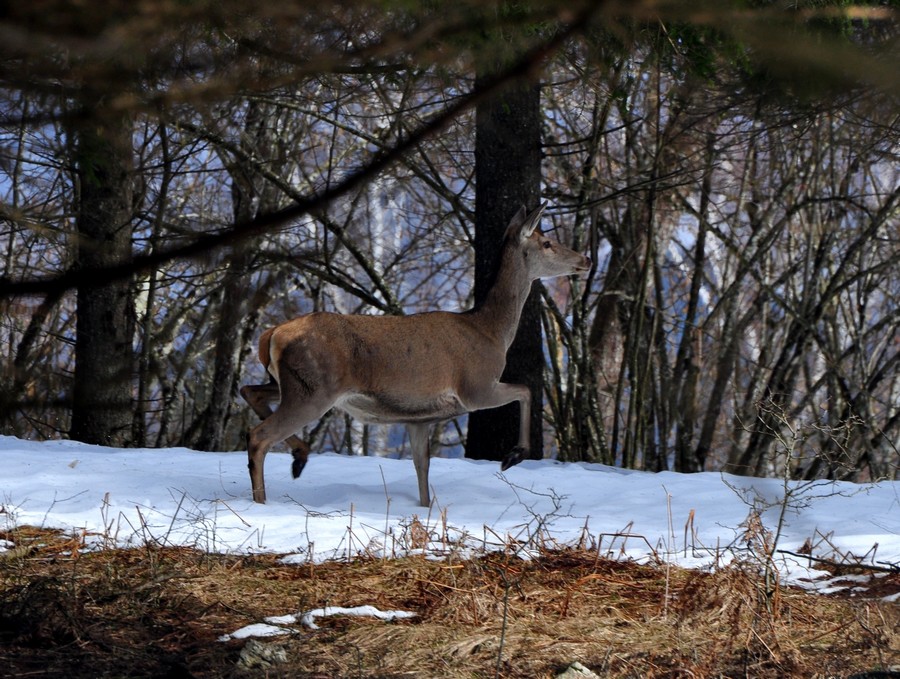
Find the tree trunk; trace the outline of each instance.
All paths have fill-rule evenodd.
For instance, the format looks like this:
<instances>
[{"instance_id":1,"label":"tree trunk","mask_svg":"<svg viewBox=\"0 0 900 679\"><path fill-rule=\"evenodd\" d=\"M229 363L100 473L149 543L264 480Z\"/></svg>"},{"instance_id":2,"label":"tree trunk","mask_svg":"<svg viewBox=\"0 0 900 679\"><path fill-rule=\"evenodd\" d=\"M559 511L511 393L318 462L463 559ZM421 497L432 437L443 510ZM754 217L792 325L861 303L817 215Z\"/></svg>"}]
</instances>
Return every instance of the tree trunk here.
<instances>
[{"instance_id":1,"label":"tree trunk","mask_svg":"<svg viewBox=\"0 0 900 679\"><path fill-rule=\"evenodd\" d=\"M701 457L695 455L695 442L700 415L698 403L701 366L702 332L698 324L698 313L706 265L706 239L709 226L708 212L712 194L712 178L715 156L715 138L710 134L707 139L706 162L702 184L690 289L672 381L673 390L671 408L675 421L676 432L675 441L675 472L696 472L704 470L705 454Z\"/></svg>"},{"instance_id":2,"label":"tree trunk","mask_svg":"<svg viewBox=\"0 0 900 679\"><path fill-rule=\"evenodd\" d=\"M258 240L253 239L232 248L222 288L214 354L214 364L209 402L202 415L202 424L196 447L202 450L223 450L245 445L243 440L228 440L228 425L236 399L245 349L255 333L257 300L248 301L248 292L251 288L251 269ZM231 176L231 194L235 224L245 223L277 207L277 195L258 174L250 161L236 162L228 169ZM251 100L248 104L241 145L248 158L257 158L278 169L285 161L273 132L277 127L273 112L263 104Z\"/></svg>"},{"instance_id":3,"label":"tree trunk","mask_svg":"<svg viewBox=\"0 0 900 679\"><path fill-rule=\"evenodd\" d=\"M210 401L203 415L203 423L196 447L201 450L221 450L234 447L235 442L226 442L226 430L236 396L241 366L241 355L246 338L241 325L247 317L246 298L249 282L249 273L250 254L244 246L240 246L233 254L226 273L222 294L219 321L217 329Z\"/></svg>"},{"instance_id":4,"label":"tree trunk","mask_svg":"<svg viewBox=\"0 0 900 679\"><path fill-rule=\"evenodd\" d=\"M132 427L134 354L133 344L135 324L133 280L130 276L109 282L96 281L89 275L92 269L128 261L131 255L132 179L132 139L129 119L118 119L83 123L74 130L75 162L79 191L77 211L77 269L87 275L77 286L77 311L71 437L87 443L121 446L130 444Z\"/></svg>"},{"instance_id":5,"label":"tree trunk","mask_svg":"<svg viewBox=\"0 0 900 679\"><path fill-rule=\"evenodd\" d=\"M475 274L474 299L476 307L484 300L494 278L505 231L511 217L523 204L530 210L537 206L540 199L541 158L540 139L540 87L536 83L516 82L502 92L478 105L476 115L475 171L476 185ZM543 453L542 427L543 359L539 293L533 290L525 305L516 337L508 353L503 382L526 384L532 392L531 430L531 457L539 460ZM519 420L518 405L512 404L500 408L472 413L469 418L466 454L469 458L500 460L517 444Z\"/></svg>"}]
</instances>

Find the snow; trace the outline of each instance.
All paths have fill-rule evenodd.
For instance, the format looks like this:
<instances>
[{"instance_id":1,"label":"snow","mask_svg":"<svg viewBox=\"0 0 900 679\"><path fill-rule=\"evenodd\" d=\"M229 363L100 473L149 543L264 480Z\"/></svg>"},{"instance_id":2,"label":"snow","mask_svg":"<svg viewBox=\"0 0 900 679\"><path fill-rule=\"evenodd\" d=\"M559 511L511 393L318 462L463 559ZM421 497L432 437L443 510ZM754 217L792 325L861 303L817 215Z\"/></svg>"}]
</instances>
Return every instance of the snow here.
<instances>
[{"instance_id":1,"label":"snow","mask_svg":"<svg viewBox=\"0 0 900 679\"><path fill-rule=\"evenodd\" d=\"M292 629L265 623L254 623L238 629L234 632L219 637L219 641L226 642L235 639L240 639L281 636L293 633Z\"/></svg>"},{"instance_id":2,"label":"snow","mask_svg":"<svg viewBox=\"0 0 900 679\"><path fill-rule=\"evenodd\" d=\"M251 501L245 453L210 453L181 449L112 449L68 441L34 442L0 436L0 529L28 525L57 528L84 536L86 547L160 545L184 545L219 553L279 553L289 563L424 553L432 558L479 553L486 549L509 549L527 559L544 547L580 544L616 558L669 562L696 569L720 565L736 558L761 559L761 533L747 517L757 515L770 540L777 528L786 486L779 480L729 476L717 473L686 474L637 472L594 464L528 460L501 474L497 462L433 458L430 476L434 499L432 508L420 508L413 461L325 454L312 456L300 479L290 479L290 455L270 452L266 462L268 503L262 506ZM838 482L787 485L789 499L774 564L785 583L830 587L830 575L797 553L810 546L815 557L889 566L900 564L900 481L863 485ZM0 551L13 547L4 541Z\"/></svg>"},{"instance_id":3,"label":"snow","mask_svg":"<svg viewBox=\"0 0 900 679\"><path fill-rule=\"evenodd\" d=\"M320 629L314 622L315 618L339 615L343 616L364 617L372 617L386 621L416 617L417 613L397 610L383 611L371 605L352 607L325 607L308 611L298 616L294 616L294 622L299 622L310 630ZM283 619L293 616L279 616Z\"/></svg>"},{"instance_id":4,"label":"snow","mask_svg":"<svg viewBox=\"0 0 900 679\"><path fill-rule=\"evenodd\" d=\"M281 636L296 633L296 629L286 626L298 623L310 630L317 630L321 628L313 622L317 618L335 616L360 617L371 617L389 622L400 619L412 618L418 615L414 612L395 610L383 611L374 606L364 605L365 606L347 607L329 606L300 613L266 617L264 623L254 623L241 628L232 633L219 636L219 642L227 642L234 639L239 639Z\"/></svg>"}]
</instances>

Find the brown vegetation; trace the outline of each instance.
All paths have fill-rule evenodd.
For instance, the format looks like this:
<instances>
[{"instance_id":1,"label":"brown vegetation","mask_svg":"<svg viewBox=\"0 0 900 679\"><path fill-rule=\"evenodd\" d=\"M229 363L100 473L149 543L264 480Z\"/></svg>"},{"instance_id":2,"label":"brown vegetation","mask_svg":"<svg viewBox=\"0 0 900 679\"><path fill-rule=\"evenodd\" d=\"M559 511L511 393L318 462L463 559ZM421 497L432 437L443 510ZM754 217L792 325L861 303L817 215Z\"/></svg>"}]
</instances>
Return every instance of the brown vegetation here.
<instances>
[{"instance_id":1,"label":"brown vegetation","mask_svg":"<svg viewBox=\"0 0 900 679\"><path fill-rule=\"evenodd\" d=\"M21 528L1 536L16 545L0 555L0 676L121 677L125 676L446 677L553 677L576 660L604 677L823 677L886 669L900 662L900 613L897 606L863 593L854 598L817 595L780 587L771 613L762 599L760 579L747 569L732 565L711 573L607 560L587 551L551 552L529 561L497 552L466 561L411 558L297 566L284 564L277 555L225 556L171 548L83 551L84 540L44 530ZM284 650L282 662L266 668L243 669L238 662L245 640L219 641L219 637L265 618L322 607L366 605L416 612L414 619L387 623L364 618L324 618L315 632L296 626L295 634L260 640L264 645ZM878 577L879 596L900 590L900 574Z\"/></svg>"}]
</instances>

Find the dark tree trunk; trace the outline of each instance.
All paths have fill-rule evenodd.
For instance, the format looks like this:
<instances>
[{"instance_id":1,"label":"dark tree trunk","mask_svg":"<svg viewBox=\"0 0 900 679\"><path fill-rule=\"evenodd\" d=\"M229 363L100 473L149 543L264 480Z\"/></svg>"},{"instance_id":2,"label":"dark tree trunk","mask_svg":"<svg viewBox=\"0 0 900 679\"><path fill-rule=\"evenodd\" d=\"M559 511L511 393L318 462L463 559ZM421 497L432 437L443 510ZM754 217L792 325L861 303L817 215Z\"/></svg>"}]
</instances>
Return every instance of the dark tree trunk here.
<instances>
[{"instance_id":1,"label":"dark tree trunk","mask_svg":"<svg viewBox=\"0 0 900 679\"><path fill-rule=\"evenodd\" d=\"M85 275L77 288L77 311L71 437L87 443L121 446L130 444L132 426L134 355L133 343L135 324L133 279L129 277L107 282L90 275L92 270L126 261L131 257L132 179L132 140L128 119L89 121L74 129L75 161L79 189L77 212L77 269Z\"/></svg>"},{"instance_id":2,"label":"dark tree trunk","mask_svg":"<svg viewBox=\"0 0 900 679\"><path fill-rule=\"evenodd\" d=\"M479 104L476 113L476 140L475 149L476 193L475 265L474 299L476 307L483 301L493 281L505 231L510 219L523 204L531 210L539 204L541 171L540 126L540 86L529 82L516 82L496 96ZM534 459L542 458L542 429L543 359L539 294L533 290L524 308L517 335L509 351L502 382L526 384L532 391L531 454ZM469 418L466 454L469 458L500 460L517 444L519 420L518 405L512 404L501 408L472 413Z\"/></svg>"}]
</instances>

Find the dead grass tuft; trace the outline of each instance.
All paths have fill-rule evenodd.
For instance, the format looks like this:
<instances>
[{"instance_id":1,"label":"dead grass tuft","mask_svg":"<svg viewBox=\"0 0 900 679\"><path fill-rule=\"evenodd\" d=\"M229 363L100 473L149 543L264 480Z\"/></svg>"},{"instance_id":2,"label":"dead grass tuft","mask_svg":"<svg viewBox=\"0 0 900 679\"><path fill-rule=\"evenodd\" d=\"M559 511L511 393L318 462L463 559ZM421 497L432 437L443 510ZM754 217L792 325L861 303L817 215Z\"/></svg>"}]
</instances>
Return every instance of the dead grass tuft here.
<instances>
[{"instance_id":1,"label":"dead grass tuft","mask_svg":"<svg viewBox=\"0 0 900 679\"><path fill-rule=\"evenodd\" d=\"M527 561L500 552L461 562L416 557L300 566L283 564L273 555L245 557L210 555L187 549L84 550L83 540L53 532L21 528L7 538L17 547L0 559L0 675L9 676L126 677L130 676L239 677L552 677L576 659L605 677L788 677L841 676L900 664L900 616L897 605L870 599L851 600L780 589L773 609L761 595L762 583L752 571L735 566L708 573L614 561L580 550L551 551ZM332 617L319 619L320 630L296 629L292 635L261 641L284 651L273 664L237 663L246 641L218 642L218 637L265 618L327 606L366 605L417 612L417 618L390 623L364 618Z\"/></svg>"}]
</instances>

